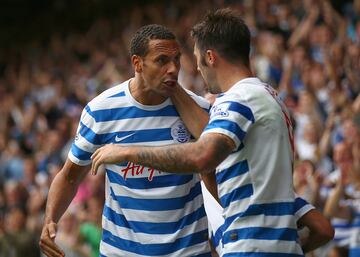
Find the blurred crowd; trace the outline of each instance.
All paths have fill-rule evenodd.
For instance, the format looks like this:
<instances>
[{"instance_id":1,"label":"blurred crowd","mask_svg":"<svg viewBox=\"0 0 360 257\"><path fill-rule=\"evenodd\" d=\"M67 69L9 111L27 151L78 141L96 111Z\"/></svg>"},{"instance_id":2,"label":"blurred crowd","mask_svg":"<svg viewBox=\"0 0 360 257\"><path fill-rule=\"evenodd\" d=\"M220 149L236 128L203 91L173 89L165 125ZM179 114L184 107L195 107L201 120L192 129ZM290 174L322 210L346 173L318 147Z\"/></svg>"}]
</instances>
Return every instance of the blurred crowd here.
<instances>
[{"instance_id":1,"label":"blurred crowd","mask_svg":"<svg viewBox=\"0 0 360 257\"><path fill-rule=\"evenodd\" d=\"M42 224L49 185L64 163L76 130L82 109L88 101L104 90L133 76L128 49L129 42L135 30L144 24L155 23L166 25L173 30L183 48L179 81L181 85L212 101L215 97L208 93L201 77L197 70L192 50L193 44L189 34L191 28L207 10L228 6L241 12L250 29L252 37L251 61L254 73L264 81L276 88L293 115L296 158L294 165L294 184L296 192L317 207L332 221L336 230L335 241L308 256L319 256L339 257L347 256L354 242L360 244L360 15L360 0L354 0L342 5L340 10L335 10L329 1L301 0L246 0L240 1L202 0L194 2L177 0L173 1L157 1L119 11L119 15L114 19L99 18L85 33L53 33L47 42L34 40L20 49L9 49L6 54L6 63L0 78L0 257L39 257L38 239ZM65 249L67 256L90 257L98 256L98 247L101 236L101 216L104 197L104 174L86 177L69 209L61 220L56 241Z\"/></svg>"}]
</instances>

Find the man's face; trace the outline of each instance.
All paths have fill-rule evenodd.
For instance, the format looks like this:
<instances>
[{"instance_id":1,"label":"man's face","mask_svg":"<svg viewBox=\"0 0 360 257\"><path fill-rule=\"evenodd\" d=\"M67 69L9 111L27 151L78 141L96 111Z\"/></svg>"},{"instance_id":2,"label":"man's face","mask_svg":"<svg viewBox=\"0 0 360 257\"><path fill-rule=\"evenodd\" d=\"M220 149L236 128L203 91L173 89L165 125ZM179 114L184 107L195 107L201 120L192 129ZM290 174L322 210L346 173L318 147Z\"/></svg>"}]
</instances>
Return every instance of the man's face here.
<instances>
[{"instance_id":1,"label":"man's face","mask_svg":"<svg viewBox=\"0 0 360 257\"><path fill-rule=\"evenodd\" d=\"M176 40L163 40L158 39L154 40L150 40L149 43L148 53L143 57L141 57L142 61L142 70L141 75L145 83L146 90L147 89L163 96L167 97L171 95L177 83L178 75L180 67L180 58L181 54L180 51L179 46Z\"/></svg>"},{"instance_id":2,"label":"man's face","mask_svg":"<svg viewBox=\"0 0 360 257\"><path fill-rule=\"evenodd\" d=\"M208 90L210 93L215 94L221 93L220 89L217 82L215 73L213 69L207 64L205 60L206 56L202 56L201 52L196 43L195 42L194 49L194 54L196 58L197 62L197 68L198 70L201 74L206 84L207 84Z\"/></svg>"}]
</instances>

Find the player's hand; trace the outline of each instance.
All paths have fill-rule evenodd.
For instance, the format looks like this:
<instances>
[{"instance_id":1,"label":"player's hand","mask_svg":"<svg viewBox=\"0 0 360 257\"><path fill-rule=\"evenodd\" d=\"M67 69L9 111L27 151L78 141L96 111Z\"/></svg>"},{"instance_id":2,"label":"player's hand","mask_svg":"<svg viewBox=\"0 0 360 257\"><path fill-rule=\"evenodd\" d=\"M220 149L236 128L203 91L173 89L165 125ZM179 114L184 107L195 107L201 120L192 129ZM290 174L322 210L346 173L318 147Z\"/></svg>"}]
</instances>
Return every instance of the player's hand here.
<instances>
[{"instance_id":1,"label":"player's hand","mask_svg":"<svg viewBox=\"0 0 360 257\"><path fill-rule=\"evenodd\" d=\"M91 173L92 175L96 175L100 165L106 163L119 163L123 161L123 157L121 153L121 146L112 144L108 144L96 150L91 157L92 161Z\"/></svg>"},{"instance_id":2,"label":"player's hand","mask_svg":"<svg viewBox=\"0 0 360 257\"><path fill-rule=\"evenodd\" d=\"M39 245L41 250L46 256L51 257L64 257L65 253L56 245L54 241L56 236L57 229L57 225L54 221L44 225L41 235Z\"/></svg>"}]
</instances>

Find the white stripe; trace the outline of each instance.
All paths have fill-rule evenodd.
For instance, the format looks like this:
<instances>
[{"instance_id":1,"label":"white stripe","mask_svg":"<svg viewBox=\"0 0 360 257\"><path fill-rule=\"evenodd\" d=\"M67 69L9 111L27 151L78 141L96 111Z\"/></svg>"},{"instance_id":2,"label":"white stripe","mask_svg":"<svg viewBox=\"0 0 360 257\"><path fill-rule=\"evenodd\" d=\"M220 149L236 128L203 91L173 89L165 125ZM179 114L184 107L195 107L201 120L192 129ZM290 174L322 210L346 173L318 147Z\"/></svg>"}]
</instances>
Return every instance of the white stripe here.
<instances>
[{"instance_id":1,"label":"white stripe","mask_svg":"<svg viewBox=\"0 0 360 257\"><path fill-rule=\"evenodd\" d=\"M231 202L229 206L225 209L224 210L224 216L226 217L230 217L239 213L241 213L247 210L248 206L249 208L251 198L249 197L250 198L245 198L238 201Z\"/></svg>"},{"instance_id":2,"label":"white stripe","mask_svg":"<svg viewBox=\"0 0 360 257\"><path fill-rule=\"evenodd\" d=\"M69 150L68 157L71 161L72 162L75 164L79 165L80 166L86 166L90 164L91 164L91 160L88 160L84 161L79 159L73 155L71 151L70 152Z\"/></svg>"},{"instance_id":3,"label":"white stripe","mask_svg":"<svg viewBox=\"0 0 360 257\"><path fill-rule=\"evenodd\" d=\"M291 215L273 216L257 215L253 215L255 216L248 216L237 219L232 223L227 230L228 231L235 229L238 229L254 227L259 227L259 226L267 228L286 228L297 229L296 222L295 224L294 217Z\"/></svg>"},{"instance_id":4,"label":"white stripe","mask_svg":"<svg viewBox=\"0 0 360 257\"><path fill-rule=\"evenodd\" d=\"M177 210L179 209L174 210L164 211L147 211L143 210L123 209L119 209L119 203L115 201L109 196L106 200L106 205L111 209L117 213L126 216L129 220L130 216L132 221L151 222L159 223L164 222L176 222L185 216L188 215L197 210L203 205L203 200L202 195L198 195L193 201L187 203L182 210Z\"/></svg>"},{"instance_id":5,"label":"white stripe","mask_svg":"<svg viewBox=\"0 0 360 257\"><path fill-rule=\"evenodd\" d=\"M237 135L230 131L225 129L219 128L213 128L202 132L201 137L207 134L211 133L215 133L222 134L227 136L234 141L235 145L235 149L237 149L241 143L240 140Z\"/></svg>"},{"instance_id":6,"label":"white stripe","mask_svg":"<svg viewBox=\"0 0 360 257\"><path fill-rule=\"evenodd\" d=\"M261 252L282 253L288 253L299 254L299 255L303 254L302 250L298 243L294 241L270 240L243 239L245 240L240 240L232 242L225 244L222 253L224 254L228 253L251 252Z\"/></svg>"},{"instance_id":7,"label":"white stripe","mask_svg":"<svg viewBox=\"0 0 360 257\"><path fill-rule=\"evenodd\" d=\"M117 132L124 131L138 131L142 130L155 129L170 128L172 124L173 124L180 119L176 116L169 117L157 116L150 116L152 117L134 118L108 121L98 122L92 125L91 129L95 132L100 132L101 134ZM86 115L89 116L91 115Z\"/></svg>"},{"instance_id":8,"label":"white stripe","mask_svg":"<svg viewBox=\"0 0 360 257\"><path fill-rule=\"evenodd\" d=\"M298 220L307 213L312 210L316 208L310 204L307 204L305 205L298 210L294 215L296 219L297 220Z\"/></svg>"},{"instance_id":9,"label":"white stripe","mask_svg":"<svg viewBox=\"0 0 360 257\"><path fill-rule=\"evenodd\" d=\"M234 152L236 153L231 153L226 159L217 166L216 171L219 172L232 166L244 160L242 156L237 153L239 152ZM249 168L250 170L250 167Z\"/></svg>"},{"instance_id":10,"label":"white stripe","mask_svg":"<svg viewBox=\"0 0 360 257\"><path fill-rule=\"evenodd\" d=\"M198 254L209 252L210 250L208 243L209 242L202 242L204 243L194 245L190 247L181 249L173 253L166 255L156 256L159 257L180 257L191 256L200 255ZM112 257L134 257L149 256L153 256L150 252L149 255L144 255L136 254L116 248L102 241L101 240L100 247L100 253L105 256Z\"/></svg>"},{"instance_id":11,"label":"white stripe","mask_svg":"<svg viewBox=\"0 0 360 257\"><path fill-rule=\"evenodd\" d=\"M231 121L235 123L245 132L247 132L249 128L252 124L252 121L249 120L238 112L234 111L228 111L229 115L227 116L213 116L215 117L208 122L210 123L216 120L220 120ZM232 102L234 102L233 100Z\"/></svg>"},{"instance_id":12,"label":"white stripe","mask_svg":"<svg viewBox=\"0 0 360 257\"><path fill-rule=\"evenodd\" d=\"M137 199L165 199L181 197L188 195L190 191L195 185L198 182L194 179L183 185L172 186L159 188L139 189L134 189L128 188L118 184L112 183L111 182L111 186L114 191L115 195L129 197ZM149 183L153 183L150 180Z\"/></svg>"},{"instance_id":13,"label":"white stripe","mask_svg":"<svg viewBox=\"0 0 360 257\"><path fill-rule=\"evenodd\" d=\"M248 172L247 172L231 178L218 185L218 193L220 198L224 196L226 194L231 192L232 190L237 189L237 188L251 183L251 178Z\"/></svg>"},{"instance_id":14,"label":"white stripe","mask_svg":"<svg viewBox=\"0 0 360 257\"><path fill-rule=\"evenodd\" d=\"M94 144L86 139L86 138L79 134L77 135L77 139L72 142L79 148L85 151L92 153L96 151L102 145L96 144Z\"/></svg>"},{"instance_id":15,"label":"white stripe","mask_svg":"<svg viewBox=\"0 0 360 257\"><path fill-rule=\"evenodd\" d=\"M186 226L172 234L150 234L138 232L134 232L133 230L126 228L118 226L114 223L103 216L102 223L102 227L106 230L119 237L125 240L129 240L143 244L171 243L182 237L207 229L207 219L208 218L204 217L193 223ZM158 226L166 226L158 222Z\"/></svg>"}]
</instances>

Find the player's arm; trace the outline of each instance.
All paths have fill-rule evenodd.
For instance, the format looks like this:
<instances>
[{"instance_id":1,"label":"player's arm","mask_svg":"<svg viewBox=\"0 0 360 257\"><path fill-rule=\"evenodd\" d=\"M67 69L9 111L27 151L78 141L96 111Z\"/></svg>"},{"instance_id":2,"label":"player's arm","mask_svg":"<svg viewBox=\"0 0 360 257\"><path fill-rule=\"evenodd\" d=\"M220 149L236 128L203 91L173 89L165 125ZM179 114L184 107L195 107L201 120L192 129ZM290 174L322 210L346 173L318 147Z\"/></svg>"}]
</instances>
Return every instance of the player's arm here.
<instances>
[{"instance_id":1,"label":"player's arm","mask_svg":"<svg viewBox=\"0 0 360 257\"><path fill-rule=\"evenodd\" d=\"M303 240L302 244L302 248L305 253L309 252L325 244L334 238L334 230L327 218L318 211L316 209L312 209L304 215L298 220L298 227L302 227L306 226L309 230L309 235Z\"/></svg>"},{"instance_id":2,"label":"player's arm","mask_svg":"<svg viewBox=\"0 0 360 257\"><path fill-rule=\"evenodd\" d=\"M181 118L184 122L187 128L190 132L196 139L199 138L202 132L208 123L209 119L208 113L197 104L180 85L177 85L174 93L171 97L172 101L180 115Z\"/></svg>"},{"instance_id":3,"label":"player's arm","mask_svg":"<svg viewBox=\"0 0 360 257\"><path fill-rule=\"evenodd\" d=\"M190 132L196 139L199 138L202 132L208 123L209 119L209 114L195 102L183 88L179 85L177 85L175 93L172 95L171 99L185 124L187 128ZM207 189L217 201L219 201L218 197L217 186L215 176L215 169L214 171L206 174L201 174L201 178L203 181Z\"/></svg>"},{"instance_id":4,"label":"player's arm","mask_svg":"<svg viewBox=\"0 0 360 257\"><path fill-rule=\"evenodd\" d=\"M81 166L77 165L67 159L63 167L55 177L50 187L47 201L44 225L42 231L40 241L40 247L42 251L46 256L53 257L65 256L62 250L55 244L54 240L56 236L57 223L70 204L77 191L79 185L89 170Z\"/></svg>"},{"instance_id":5,"label":"player's arm","mask_svg":"<svg viewBox=\"0 0 360 257\"><path fill-rule=\"evenodd\" d=\"M215 171L214 169L213 172L206 173L202 173L201 176L201 178L205 185L207 189L210 193L215 199L216 201L220 203L220 201L218 195L217 185Z\"/></svg>"},{"instance_id":6,"label":"player's arm","mask_svg":"<svg viewBox=\"0 0 360 257\"><path fill-rule=\"evenodd\" d=\"M172 173L191 173L195 172L200 173L211 173L235 148L235 143L228 137L222 134L216 133L209 133L202 136L197 142L156 147L136 146L122 147L118 145L109 144L102 147L95 151L91 158L93 159L92 168L92 173L95 174L102 163L119 163L124 161L128 161Z\"/></svg>"},{"instance_id":7,"label":"player's arm","mask_svg":"<svg viewBox=\"0 0 360 257\"><path fill-rule=\"evenodd\" d=\"M351 211L349 207L340 205L340 201L344 194L344 185L342 177L337 181L337 183L335 187L331 192L325 204L324 211L324 213L325 217L329 218L336 217L350 220L352 217Z\"/></svg>"}]
</instances>

